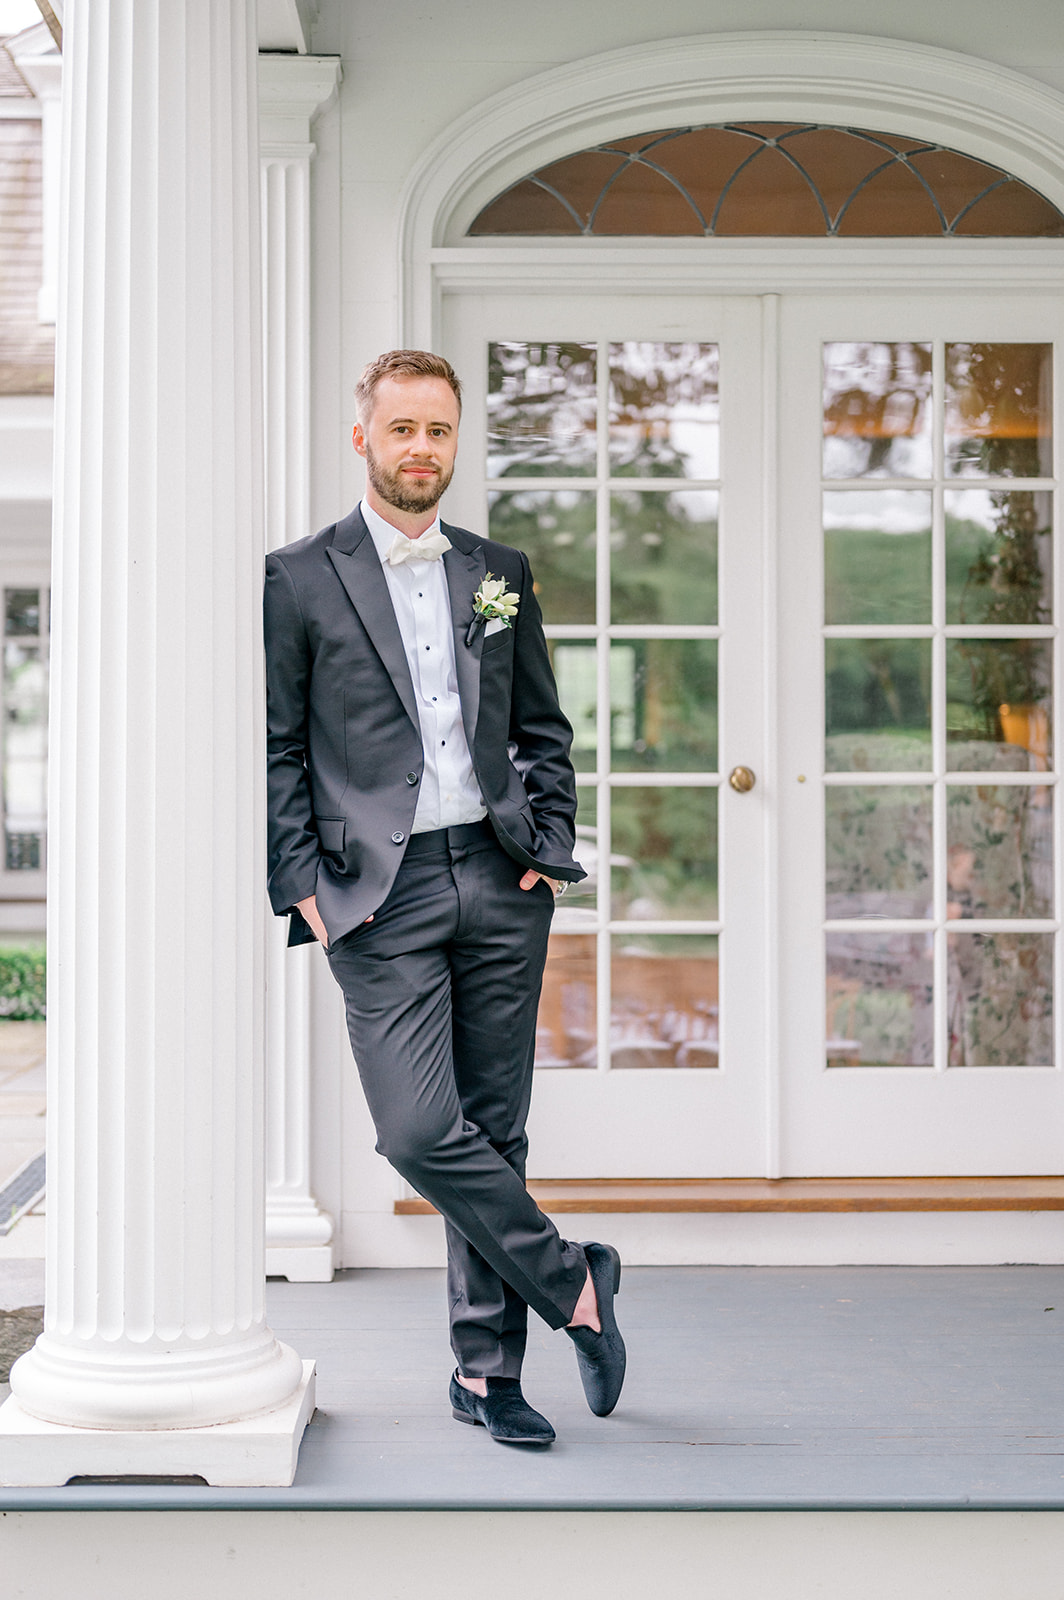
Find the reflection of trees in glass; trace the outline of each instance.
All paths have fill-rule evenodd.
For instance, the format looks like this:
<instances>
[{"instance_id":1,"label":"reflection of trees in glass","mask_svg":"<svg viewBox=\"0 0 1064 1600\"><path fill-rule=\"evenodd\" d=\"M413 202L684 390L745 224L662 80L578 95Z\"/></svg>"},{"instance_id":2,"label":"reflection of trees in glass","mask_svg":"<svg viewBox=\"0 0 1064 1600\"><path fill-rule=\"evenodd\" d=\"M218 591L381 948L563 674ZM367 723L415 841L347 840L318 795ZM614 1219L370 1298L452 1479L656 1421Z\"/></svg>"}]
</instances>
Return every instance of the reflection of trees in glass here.
<instances>
[{"instance_id":1,"label":"reflection of trees in glass","mask_svg":"<svg viewBox=\"0 0 1064 1600\"><path fill-rule=\"evenodd\" d=\"M1051 475L1050 381L1051 348L1048 344L958 343L946 347L946 453L950 471L955 475L1039 478Z\"/></svg>"},{"instance_id":2,"label":"reflection of trees in glass","mask_svg":"<svg viewBox=\"0 0 1064 1600\"><path fill-rule=\"evenodd\" d=\"M716 430L718 415L718 349L714 344L630 342L610 346L610 384L609 407L611 468L616 475L654 477L716 477L716 443L706 435Z\"/></svg>"},{"instance_id":3,"label":"reflection of trees in glass","mask_svg":"<svg viewBox=\"0 0 1064 1600\"><path fill-rule=\"evenodd\" d=\"M631 860L631 867L616 868L613 875L614 896L612 913L614 917L666 918L679 916L712 919L717 915L717 883L716 790L662 787L642 789L614 789L611 801L612 851Z\"/></svg>"},{"instance_id":4,"label":"reflection of trees in glass","mask_svg":"<svg viewBox=\"0 0 1064 1600\"><path fill-rule=\"evenodd\" d=\"M590 344L499 342L488 345L488 472L491 477L594 473L595 460L596 396L596 347Z\"/></svg>"},{"instance_id":5,"label":"reflection of trees in glass","mask_svg":"<svg viewBox=\"0 0 1064 1600\"><path fill-rule=\"evenodd\" d=\"M993 529L980 528L978 543L965 572L957 600L957 621L966 624L1043 624L1052 618L1046 601L1051 530L1047 522L1048 502L1044 510L1037 504L1042 497L1031 491L992 492L989 497L993 512ZM970 544L971 532L965 538L957 524L951 524L950 538Z\"/></svg>"},{"instance_id":6,"label":"reflection of trees in glass","mask_svg":"<svg viewBox=\"0 0 1064 1600\"><path fill-rule=\"evenodd\" d=\"M932 352L930 344L902 343L827 343L824 348L823 424L825 441L825 473L830 478L863 477L874 475L927 476L931 466L927 417L932 385Z\"/></svg>"},{"instance_id":7,"label":"reflection of trees in glass","mask_svg":"<svg viewBox=\"0 0 1064 1600\"><path fill-rule=\"evenodd\" d=\"M594 494L585 492L527 490L489 496L489 531L492 538L526 552L531 564L537 595L547 624L588 623L595 622L596 514Z\"/></svg>"},{"instance_id":8,"label":"reflection of trees in glass","mask_svg":"<svg viewBox=\"0 0 1064 1600\"><path fill-rule=\"evenodd\" d=\"M717 700L717 646L714 640L627 640L622 648L631 649L635 670L634 693L634 739L614 746L614 764L619 769L697 770L714 771L716 762Z\"/></svg>"},{"instance_id":9,"label":"reflection of trees in glass","mask_svg":"<svg viewBox=\"0 0 1064 1600\"><path fill-rule=\"evenodd\" d=\"M951 741L976 739L992 743L1007 742L1004 720L1013 708L1043 728L1048 754L1048 724L1038 710L1049 699L1051 675L1051 643L1042 639L985 640L948 640L947 645L947 738ZM1032 747L1025 735L1025 747Z\"/></svg>"},{"instance_id":10,"label":"reflection of trees in glass","mask_svg":"<svg viewBox=\"0 0 1064 1600\"><path fill-rule=\"evenodd\" d=\"M931 621L931 531L901 535L864 529L833 528L825 531L825 620L827 624L922 623Z\"/></svg>"},{"instance_id":11,"label":"reflection of trees in glass","mask_svg":"<svg viewBox=\"0 0 1064 1600\"><path fill-rule=\"evenodd\" d=\"M615 492L611 497L611 620L616 623L711 624L717 620L717 492L693 490L670 493Z\"/></svg>"},{"instance_id":12,"label":"reflection of trees in glass","mask_svg":"<svg viewBox=\"0 0 1064 1600\"><path fill-rule=\"evenodd\" d=\"M931 655L928 641L904 639L830 639L826 641L827 732L831 734L891 728L918 730L922 732L929 728Z\"/></svg>"}]
</instances>

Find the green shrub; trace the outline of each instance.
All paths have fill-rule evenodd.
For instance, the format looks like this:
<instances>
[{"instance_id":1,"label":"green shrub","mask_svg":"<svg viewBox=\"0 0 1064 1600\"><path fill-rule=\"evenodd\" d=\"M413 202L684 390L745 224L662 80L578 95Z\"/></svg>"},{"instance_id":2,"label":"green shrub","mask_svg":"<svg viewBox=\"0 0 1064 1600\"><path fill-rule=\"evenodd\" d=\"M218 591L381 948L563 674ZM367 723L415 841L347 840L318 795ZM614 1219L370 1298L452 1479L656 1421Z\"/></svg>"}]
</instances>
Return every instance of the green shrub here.
<instances>
[{"instance_id":1,"label":"green shrub","mask_svg":"<svg viewBox=\"0 0 1064 1600\"><path fill-rule=\"evenodd\" d=\"M43 1021L46 1014L46 958L44 944L20 946L0 946L0 1019L23 1021Z\"/></svg>"}]
</instances>

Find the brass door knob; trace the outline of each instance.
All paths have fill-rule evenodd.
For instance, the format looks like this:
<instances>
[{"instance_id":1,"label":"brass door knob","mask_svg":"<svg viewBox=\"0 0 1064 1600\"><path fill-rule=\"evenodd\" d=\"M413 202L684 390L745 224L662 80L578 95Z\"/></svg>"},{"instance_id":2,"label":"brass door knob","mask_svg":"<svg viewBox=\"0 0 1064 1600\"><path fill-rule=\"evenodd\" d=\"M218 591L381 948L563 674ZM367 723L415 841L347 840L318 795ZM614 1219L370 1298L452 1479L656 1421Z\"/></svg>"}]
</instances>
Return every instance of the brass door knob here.
<instances>
[{"instance_id":1,"label":"brass door knob","mask_svg":"<svg viewBox=\"0 0 1064 1600\"><path fill-rule=\"evenodd\" d=\"M730 785L737 793L746 793L752 790L756 782L756 776L750 768L740 765L732 769L728 779Z\"/></svg>"}]
</instances>

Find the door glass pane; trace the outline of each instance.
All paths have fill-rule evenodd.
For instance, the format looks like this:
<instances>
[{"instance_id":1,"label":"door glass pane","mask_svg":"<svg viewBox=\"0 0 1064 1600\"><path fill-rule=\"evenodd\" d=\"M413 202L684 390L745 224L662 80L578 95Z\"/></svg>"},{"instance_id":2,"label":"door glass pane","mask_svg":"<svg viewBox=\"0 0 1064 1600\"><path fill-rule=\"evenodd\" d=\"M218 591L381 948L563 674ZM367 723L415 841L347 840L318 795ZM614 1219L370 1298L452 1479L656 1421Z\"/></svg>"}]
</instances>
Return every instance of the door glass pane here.
<instances>
[{"instance_id":1,"label":"door glass pane","mask_svg":"<svg viewBox=\"0 0 1064 1600\"><path fill-rule=\"evenodd\" d=\"M947 869L949 918L1051 917L1053 913L1053 829L1052 792L1048 787L1018 786L950 786L947 791Z\"/></svg>"},{"instance_id":2,"label":"door glass pane","mask_svg":"<svg viewBox=\"0 0 1064 1600\"><path fill-rule=\"evenodd\" d=\"M1053 1062L1053 935L1024 933L950 933L948 937L949 961L949 1060L952 1067L1007 1066L1014 1065L1051 1066Z\"/></svg>"},{"instance_id":3,"label":"door glass pane","mask_svg":"<svg viewBox=\"0 0 1064 1600\"><path fill-rule=\"evenodd\" d=\"M488 382L488 477L594 475L596 459L596 384L597 354L595 344L500 342L489 345Z\"/></svg>"},{"instance_id":4,"label":"door glass pane","mask_svg":"<svg viewBox=\"0 0 1064 1600\"><path fill-rule=\"evenodd\" d=\"M826 771L922 771L931 767L931 641L923 639L826 639Z\"/></svg>"},{"instance_id":5,"label":"door glass pane","mask_svg":"<svg viewBox=\"0 0 1064 1600\"><path fill-rule=\"evenodd\" d=\"M1052 476L1052 433L1051 410L1052 346L1048 344L961 343L946 345L945 456L948 472L953 476L1042 478Z\"/></svg>"},{"instance_id":6,"label":"door glass pane","mask_svg":"<svg viewBox=\"0 0 1064 1600\"><path fill-rule=\"evenodd\" d=\"M718 493L714 490L676 490L666 493L632 491L614 492L610 500L611 616L614 623L685 624L714 624L717 620L717 563Z\"/></svg>"},{"instance_id":7,"label":"door glass pane","mask_svg":"<svg viewBox=\"0 0 1064 1600\"><path fill-rule=\"evenodd\" d=\"M717 763L717 642L711 639L681 640L649 639L611 643L610 651L612 765L616 770L713 771Z\"/></svg>"},{"instance_id":8,"label":"door glass pane","mask_svg":"<svg viewBox=\"0 0 1064 1600\"><path fill-rule=\"evenodd\" d=\"M833 932L827 935L826 1017L826 1063L828 1067L859 1066L931 1066L933 1059L933 945L930 933L914 932L851 933Z\"/></svg>"},{"instance_id":9,"label":"door glass pane","mask_svg":"<svg viewBox=\"0 0 1064 1600\"><path fill-rule=\"evenodd\" d=\"M594 770L596 765L598 684L596 646L594 641L548 640L548 647L561 707L573 728L572 761L576 771Z\"/></svg>"},{"instance_id":10,"label":"door glass pane","mask_svg":"<svg viewBox=\"0 0 1064 1600\"><path fill-rule=\"evenodd\" d=\"M47 620L42 604L44 590L12 588L4 590L3 703L3 749L4 867L8 872L39 871L45 867L48 681L46 628Z\"/></svg>"},{"instance_id":11,"label":"door glass pane","mask_svg":"<svg viewBox=\"0 0 1064 1600\"><path fill-rule=\"evenodd\" d=\"M611 476L715 479L719 472L718 346L712 344L629 341L610 345L609 452Z\"/></svg>"},{"instance_id":12,"label":"door glass pane","mask_svg":"<svg viewBox=\"0 0 1064 1600\"><path fill-rule=\"evenodd\" d=\"M929 491L883 490L875 491L829 491L824 496L825 624L926 623L931 622L931 562L932 544L931 495Z\"/></svg>"},{"instance_id":13,"label":"door glass pane","mask_svg":"<svg viewBox=\"0 0 1064 1600\"><path fill-rule=\"evenodd\" d=\"M594 492L573 490L522 490L489 494L489 537L526 552L532 568L535 590L546 624L594 624L596 611L596 508Z\"/></svg>"},{"instance_id":14,"label":"door glass pane","mask_svg":"<svg viewBox=\"0 0 1064 1600\"><path fill-rule=\"evenodd\" d=\"M595 1068L597 1063L596 1024L596 938L594 933L567 933L554 931L551 935L537 1020L535 1068Z\"/></svg>"},{"instance_id":15,"label":"door glass pane","mask_svg":"<svg viewBox=\"0 0 1064 1600\"><path fill-rule=\"evenodd\" d=\"M611 794L611 915L615 920L717 919L717 789L663 786L643 788L615 788Z\"/></svg>"},{"instance_id":16,"label":"door glass pane","mask_svg":"<svg viewBox=\"0 0 1064 1600\"><path fill-rule=\"evenodd\" d=\"M1051 698L1052 644L1050 640L1025 638L1010 640L947 639L947 765L951 770L984 771L1007 770L1047 771L1051 757L1052 702Z\"/></svg>"},{"instance_id":17,"label":"door glass pane","mask_svg":"<svg viewBox=\"0 0 1064 1600\"><path fill-rule=\"evenodd\" d=\"M1052 495L1049 491L964 489L946 491L945 502L947 622L967 624L1043 624L1052 621Z\"/></svg>"},{"instance_id":18,"label":"door glass pane","mask_svg":"<svg viewBox=\"0 0 1064 1600\"><path fill-rule=\"evenodd\" d=\"M823 475L829 479L880 477L927 478L932 472L931 356L931 344L901 343L827 343L824 348Z\"/></svg>"},{"instance_id":19,"label":"door glass pane","mask_svg":"<svg viewBox=\"0 0 1064 1600\"><path fill-rule=\"evenodd\" d=\"M826 914L829 919L856 917L922 918L933 914L932 793L930 786L834 787L826 788Z\"/></svg>"},{"instance_id":20,"label":"door glass pane","mask_svg":"<svg viewBox=\"0 0 1064 1600\"><path fill-rule=\"evenodd\" d=\"M598 810L598 792L594 783L577 785L576 842L573 856L588 876L579 882L571 884L564 901L556 910L554 924L556 930L562 918L568 924L580 919L584 922L595 920L600 873Z\"/></svg>"},{"instance_id":21,"label":"door glass pane","mask_svg":"<svg viewBox=\"0 0 1064 1600\"><path fill-rule=\"evenodd\" d=\"M718 939L705 936L640 935L628 933L612 937L612 992L610 1038L610 1065L614 1070L657 1067L716 1068L719 1064Z\"/></svg>"}]
</instances>

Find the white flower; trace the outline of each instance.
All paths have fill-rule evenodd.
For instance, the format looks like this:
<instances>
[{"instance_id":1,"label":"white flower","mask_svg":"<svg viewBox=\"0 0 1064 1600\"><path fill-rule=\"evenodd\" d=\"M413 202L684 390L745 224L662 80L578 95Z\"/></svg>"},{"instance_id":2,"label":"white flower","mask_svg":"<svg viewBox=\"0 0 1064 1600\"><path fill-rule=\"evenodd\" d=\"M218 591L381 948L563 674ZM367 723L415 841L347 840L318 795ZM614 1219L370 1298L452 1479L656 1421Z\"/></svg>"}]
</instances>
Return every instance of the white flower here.
<instances>
[{"instance_id":1,"label":"white flower","mask_svg":"<svg viewBox=\"0 0 1064 1600\"><path fill-rule=\"evenodd\" d=\"M489 572L474 595L473 606L475 616L485 621L501 619L506 627L512 627L512 618L516 615L520 599L519 594L506 591L505 579L497 579Z\"/></svg>"}]
</instances>

